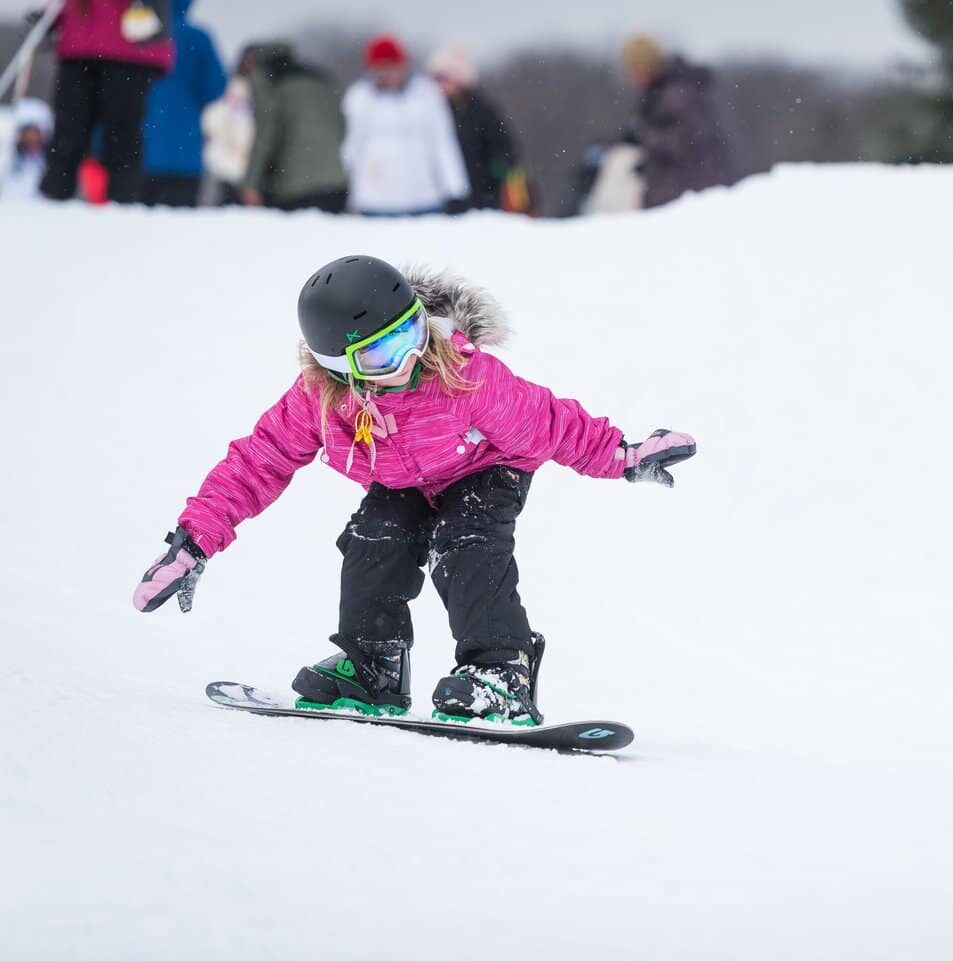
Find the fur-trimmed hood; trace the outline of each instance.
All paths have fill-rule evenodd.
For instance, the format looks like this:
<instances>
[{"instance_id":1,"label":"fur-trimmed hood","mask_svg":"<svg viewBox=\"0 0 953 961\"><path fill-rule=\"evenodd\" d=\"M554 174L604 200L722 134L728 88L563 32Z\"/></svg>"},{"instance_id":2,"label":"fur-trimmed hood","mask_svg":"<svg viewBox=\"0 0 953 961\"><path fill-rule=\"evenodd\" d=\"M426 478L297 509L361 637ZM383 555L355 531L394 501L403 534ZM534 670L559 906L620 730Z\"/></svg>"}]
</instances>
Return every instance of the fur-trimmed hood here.
<instances>
[{"instance_id":1,"label":"fur-trimmed hood","mask_svg":"<svg viewBox=\"0 0 953 961\"><path fill-rule=\"evenodd\" d=\"M502 307L488 291L464 279L450 273L412 265L402 271L430 315L445 318L472 343L478 346L503 344L510 332L509 324Z\"/></svg>"}]
</instances>

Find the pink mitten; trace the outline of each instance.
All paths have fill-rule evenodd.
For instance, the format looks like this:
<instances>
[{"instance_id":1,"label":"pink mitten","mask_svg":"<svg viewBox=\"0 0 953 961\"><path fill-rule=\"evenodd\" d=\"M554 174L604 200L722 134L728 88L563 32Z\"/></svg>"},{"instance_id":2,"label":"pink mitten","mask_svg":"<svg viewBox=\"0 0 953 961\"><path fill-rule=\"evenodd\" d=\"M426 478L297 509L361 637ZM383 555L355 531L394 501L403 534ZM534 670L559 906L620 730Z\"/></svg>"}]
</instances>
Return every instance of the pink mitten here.
<instances>
[{"instance_id":1,"label":"pink mitten","mask_svg":"<svg viewBox=\"0 0 953 961\"><path fill-rule=\"evenodd\" d=\"M167 535L166 541L171 547L166 554L158 558L146 572L134 593L134 607L143 612L151 612L160 606L173 595L177 593L181 611L186 612L191 609L195 587L207 561L206 556L181 526L176 531Z\"/></svg>"},{"instance_id":2,"label":"pink mitten","mask_svg":"<svg viewBox=\"0 0 953 961\"><path fill-rule=\"evenodd\" d=\"M674 484L674 478L665 468L687 459L696 453L696 446L694 438L687 434L674 432L666 429L657 429L644 442L632 445L625 444L625 463L624 478L630 482L655 482L671 488Z\"/></svg>"}]
</instances>

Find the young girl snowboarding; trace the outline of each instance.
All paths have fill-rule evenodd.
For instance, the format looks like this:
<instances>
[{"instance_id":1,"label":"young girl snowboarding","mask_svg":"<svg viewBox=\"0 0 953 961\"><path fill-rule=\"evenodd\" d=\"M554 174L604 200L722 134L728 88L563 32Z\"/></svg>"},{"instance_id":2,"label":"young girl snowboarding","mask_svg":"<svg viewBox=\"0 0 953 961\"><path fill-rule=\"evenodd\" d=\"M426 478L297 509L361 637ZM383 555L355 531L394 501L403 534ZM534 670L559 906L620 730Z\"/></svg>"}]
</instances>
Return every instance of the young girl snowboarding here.
<instances>
[{"instance_id":1,"label":"young girl snowboarding","mask_svg":"<svg viewBox=\"0 0 953 961\"><path fill-rule=\"evenodd\" d=\"M425 564L448 612L457 665L434 689L435 716L539 724L543 720L535 702L536 679L543 648L542 636L532 631L517 590L514 531L536 469L550 459L591 477L674 483L665 468L696 453L692 437L659 429L641 444L628 444L606 418L591 418L575 400L556 398L548 389L519 378L480 345L501 343L506 332L499 307L487 293L450 277L420 272L405 276L383 260L353 255L325 265L306 281L298 300L303 372L277 404L263 414L250 436L234 441L180 516L178 529L165 539L171 548L147 570L133 597L139 611L153 611L176 593L183 612L191 608L195 586L209 559L234 541L236 525L266 508L320 451L322 461L358 482L367 493L336 543L343 556L338 631L330 639L342 652L301 670L291 685L308 706L349 707L369 713L403 714L411 705L409 655L414 637L408 603L422 590Z\"/></svg>"}]
</instances>

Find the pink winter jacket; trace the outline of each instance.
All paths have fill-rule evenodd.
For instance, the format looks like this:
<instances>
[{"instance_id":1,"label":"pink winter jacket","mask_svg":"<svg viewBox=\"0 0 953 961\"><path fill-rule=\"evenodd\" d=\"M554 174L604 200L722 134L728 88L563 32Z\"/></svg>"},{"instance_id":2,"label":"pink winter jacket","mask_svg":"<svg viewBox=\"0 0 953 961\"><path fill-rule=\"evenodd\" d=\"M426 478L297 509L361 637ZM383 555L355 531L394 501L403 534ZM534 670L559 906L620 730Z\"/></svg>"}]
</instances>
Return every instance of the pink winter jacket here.
<instances>
[{"instance_id":1,"label":"pink winter jacket","mask_svg":"<svg viewBox=\"0 0 953 961\"><path fill-rule=\"evenodd\" d=\"M122 16L130 5L130 0L68 0L56 24L59 34L56 49L57 57L62 60L85 59L107 60L153 67L165 73L172 68L174 50L172 41L168 38L154 43L139 44L128 41L122 36L121 27Z\"/></svg>"},{"instance_id":2,"label":"pink winter jacket","mask_svg":"<svg viewBox=\"0 0 953 961\"><path fill-rule=\"evenodd\" d=\"M618 478L623 474L622 433L604 418L591 418L576 400L556 398L548 389L515 376L501 360L479 349L459 328L480 343L498 342L502 335L494 304L486 295L439 276L411 277L415 289L432 314L441 311L459 329L452 336L460 351L471 356L462 373L478 388L447 396L437 379L421 382L417 389L379 395L374 399L386 426L386 436L375 437L376 461L372 470L368 445L355 445L352 469L346 467L353 440L357 401L350 398L328 414L326 436L322 436L318 395L306 391L301 377L258 422L250 436L231 442L226 457L210 472L196 496L189 499L179 521L209 558L232 543L238 523L263 511L286 489L296 470L310 463L320 451L322 462L368 488L375 481L389 488L418 488L433 504L438 493L463 477L498 464L532 472L550 459L591 477Z\"/></svg>"}]
</instances>

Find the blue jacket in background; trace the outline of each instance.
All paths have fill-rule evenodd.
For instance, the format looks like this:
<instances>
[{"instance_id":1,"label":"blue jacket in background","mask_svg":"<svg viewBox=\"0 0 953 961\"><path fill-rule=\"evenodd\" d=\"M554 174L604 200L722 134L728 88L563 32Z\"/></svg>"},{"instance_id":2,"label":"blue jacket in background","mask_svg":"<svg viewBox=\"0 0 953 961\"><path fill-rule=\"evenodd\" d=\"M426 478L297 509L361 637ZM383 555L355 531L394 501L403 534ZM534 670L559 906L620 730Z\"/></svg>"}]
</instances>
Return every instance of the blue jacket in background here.
<instances>
[{"instance_id":1,"label":"blue jacket in background","mask_svg":"<svg viewBox=\"0 0 953 961\"><path fill-rule=\"evenodd\" d=\"M204 107L221 96L226 88L226 75L209 33L186 21L186 14L193 0L173 0L174 20L172 34L175 44L175 60L173 72L153 84L149 94L146 116L143 125L143 164L146 175L202 176L202 138L200 119Z\"/></svg>"}]
</instances>

